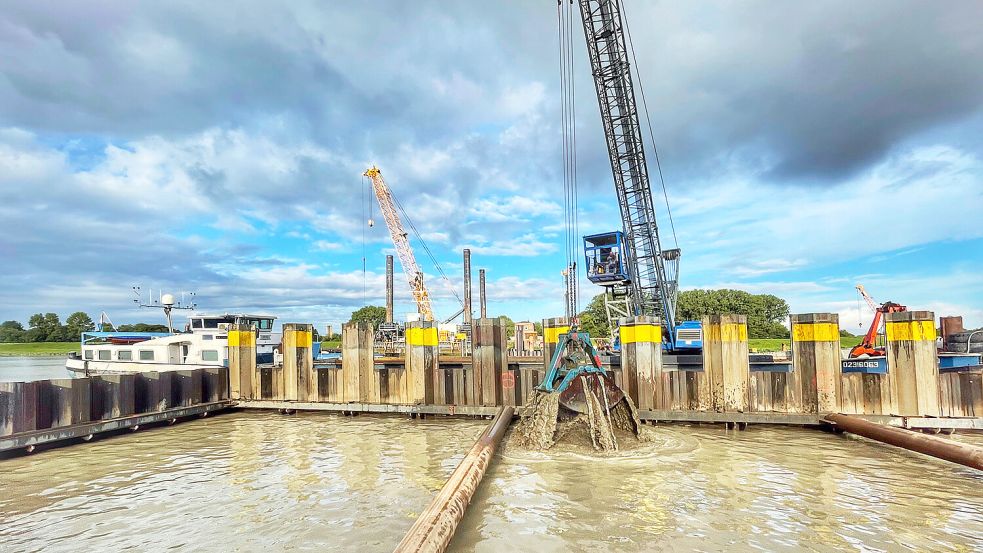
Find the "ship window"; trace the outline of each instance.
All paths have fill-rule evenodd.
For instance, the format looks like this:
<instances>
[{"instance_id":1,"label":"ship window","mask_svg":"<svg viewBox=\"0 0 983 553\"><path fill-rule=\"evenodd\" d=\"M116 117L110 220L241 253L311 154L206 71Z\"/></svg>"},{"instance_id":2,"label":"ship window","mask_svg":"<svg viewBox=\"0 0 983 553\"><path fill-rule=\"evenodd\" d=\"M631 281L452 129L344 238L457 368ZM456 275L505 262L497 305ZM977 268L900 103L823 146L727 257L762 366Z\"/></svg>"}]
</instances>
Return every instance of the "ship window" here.
<instances>
[{"instance_id":1,"label":"ship window","mask_svg":"<svg viewBox=\"0 0 983 553\"><path fill-rule=\"evenodd\" d=\"M99 350L98 353L98 359L101 360L110 360L111 358L111 350Z\"/></svg>"},{"instance_id":2,"label":"ship window","mask_svg":"<svg viewBox=\"0 0 983 553\"><path fill-rule=\"evenodd\" d=\"M153 350L140 350L139 357L141 361L152 361L156 358Z\"/></svg>"},{"instance_id":3,"label":"ship window","mask_svg":"<svg viewBox=\"0 0 983 553\"><path fill-rule=\"evenodd\" d=\"M132 360L132 351L124 351L122 350L118 352L118 360L124 360L128 361Z\"/></svg>"},{"instance_id":4,"label":"ship window","mask_svg":"<svg viewBox=\"0 0 983 553\"><path fill-rule=\"evenodd\" d=\"M204 322L204 328L219 328L219 323L223 321L220 319L205 319Z\"/></svg>"},{"instance_id":5,"label":"ship window","mask_svg":"<svg viewBox=\"0 0 983 553\"><path fill-rule=\"evenodd\" d=\"M272 319L262 319L258 321L258 329L263 330L268 330L272 329Z\"/></svg>"},{"instance_id":6,"label":"ship window","mask_svg":"<svg viewBox=\"0 0 983 553\"><path fill-rule=\"evenodd\" d=\"M201 356L203 361L218 361L218 350L202 350Z\"/></svg>"},{"instance_id":7,"label":"ship window","mask_svg":"<svg viewBox=\"0 0 983 553\"><path fill-rule=\"evenodd\" d=\"M202 339L205 340L211 340L213 339L213 335L207 334L203 335L202 334Z\"/></svg>"},{"instance_id":8,"label":"ship window","mask_svg":"<svg viewBox=\"0 0 983 553\"><path fill-rule=\"evenodd\" d=\"M84 353L84 358L88 360L92 360L94 357L93 350L85 350Z\"/></svg>"},{"instance_id":9,"label":"ship window","mask_svg":"<svg viewBox=\"0 0 983 553\"><path fill-rule=\"evenodd\" d=\"M203 320L201 319L193 319L193 328L202 328L204 327Z\"/></svg>"}]
</instances>

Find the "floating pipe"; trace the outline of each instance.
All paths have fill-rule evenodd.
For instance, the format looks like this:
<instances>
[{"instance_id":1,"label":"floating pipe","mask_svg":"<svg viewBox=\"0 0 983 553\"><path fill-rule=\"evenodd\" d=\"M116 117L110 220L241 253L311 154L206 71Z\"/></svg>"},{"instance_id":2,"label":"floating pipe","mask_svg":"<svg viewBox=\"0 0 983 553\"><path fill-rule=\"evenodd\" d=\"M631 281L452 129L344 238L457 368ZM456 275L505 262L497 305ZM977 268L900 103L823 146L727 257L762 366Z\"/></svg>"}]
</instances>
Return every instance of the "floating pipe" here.
<instances>
[{"instance_id":1,"label":"floating pipe","mask_svg":"<svg viewBox=\"0 0 983 553\"><path fill-rule=\"evenodd\" d=\"M514 408L506 406L500 409L492 421L460 463L431 503L422 513L394 551L398 553L442 552L446 549L456 530L457 526L463 517L472 497L481 481L495 451L511 422Z\"/></svg>"},{"instance_id":2,"label":"floating pipe","mask_svg":"<svg viewBox=\"0 0 983 553\"><path fill-rule=\"evenodd\" d=\"M879 424L843 414L832 414L824 416L824 420L830 422L845 431L896 446L932 456L979 470L983 470L983 448L969 444L959 443L943 438L917 433L904 429Z\"/></svg>"}]
</instances>

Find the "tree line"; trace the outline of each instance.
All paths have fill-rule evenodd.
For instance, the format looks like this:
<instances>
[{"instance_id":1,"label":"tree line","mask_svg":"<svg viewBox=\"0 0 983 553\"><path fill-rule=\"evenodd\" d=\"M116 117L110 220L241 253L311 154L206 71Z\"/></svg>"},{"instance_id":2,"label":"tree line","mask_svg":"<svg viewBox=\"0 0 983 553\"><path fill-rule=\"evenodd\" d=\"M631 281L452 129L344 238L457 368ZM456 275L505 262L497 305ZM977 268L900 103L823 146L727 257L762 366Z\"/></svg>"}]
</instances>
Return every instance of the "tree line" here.
<instances>
[{"instance_id":1,"label":"tree line","mask_svg":"<svg viewBox=\"0 0 983 553\"><path fill-rule=\"evenodd\" d=\"M35 314L30 317L27 324L27 329L20 321L10 320L0 323L0 343L48 342L67 342L78 341L82 333L96 330L96 325L87 313L79 311L69 315L62 324L59 315L52 312ZM117 330L123 332L168 332L166 325L138 323L117 326ZM113 330L107 323L101 330L108 331Z\"/></svg>"}]
</instances>

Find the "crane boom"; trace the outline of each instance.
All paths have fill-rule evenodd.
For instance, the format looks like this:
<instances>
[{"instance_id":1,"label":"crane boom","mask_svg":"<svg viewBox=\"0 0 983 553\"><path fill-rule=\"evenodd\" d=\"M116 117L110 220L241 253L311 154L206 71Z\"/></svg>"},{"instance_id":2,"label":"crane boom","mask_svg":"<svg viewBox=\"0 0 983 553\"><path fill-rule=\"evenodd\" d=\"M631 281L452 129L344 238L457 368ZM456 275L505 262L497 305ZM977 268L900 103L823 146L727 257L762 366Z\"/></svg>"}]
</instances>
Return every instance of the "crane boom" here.
<instances>
[{"instance_id":1,"label":"crane boom","mask_svg":"<svg viewBox=\"0 0 983 553\"><path fill-rule=\"evenodd\" d=\"M674 335L678 277L679 249L663 250L660 242L641 130L625 39L623 17L619 0L579 0L586 41L621 214L628 253L629 289L634 311L638 314L659 315L670 336Z\"/></svg>"},{"instance_id":2,"label":"crane boom","mask_svg":"<svg viewBox=\"0 0 983 553\"><path fill-rule=\"evenodd\" d=\"M855 287L864 299L871 310L875 312L878 310L879 306L869 295L862 284L857 284Z\"/></svg>"},{"instance_id":3,"label":"crane boom","mask_svg":"<svg viewBox=\"0 0 983 553\"><path fill-rule=\"evenodd\" d=\"M365 171L364 175L370 178L373 189L389 231L402 268L407 278L410 289L417 304L418 310L424 320L434 320L430 295L425 285L422 272L417 263L406 232L398 215L393 197L378 168L374 166Z\"/></svg>"}]
</instances>

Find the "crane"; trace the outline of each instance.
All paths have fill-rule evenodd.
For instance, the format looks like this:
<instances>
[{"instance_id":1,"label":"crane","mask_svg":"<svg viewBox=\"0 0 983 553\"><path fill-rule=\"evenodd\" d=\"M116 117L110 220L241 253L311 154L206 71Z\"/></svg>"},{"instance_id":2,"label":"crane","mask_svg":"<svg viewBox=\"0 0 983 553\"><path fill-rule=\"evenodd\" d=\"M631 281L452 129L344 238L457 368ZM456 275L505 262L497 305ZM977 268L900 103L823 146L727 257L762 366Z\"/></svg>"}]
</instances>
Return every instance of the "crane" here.
<instances>
[{"instance_id":1,"label":"crane","mask_svg":"<svg viewBox=\"0 0 983 553\"><path fill-rule=\"evenodd\" d=\"M876 340L883 315L887 313L902 312L907 311L907 307L899 304L888 301L882 304L877 304L866 291L865 287L861 284L857 284L855 288L863 298L867 304L874 312L874 317L868 330L860 344L851 349L849 354L849 358L858 358L864 356L881 356L885 355L884 347L876 347Z\"/></svg>"},{"instance_id":2,"label":"crane","mask_svg":"<svg viewBox=\"0 0 983 553\"><path fill-rule=\"evenodd\" d=\"M417 263L406 232L399 217L392 194L382 176L381 170L374 166L364 171L364 176L369 177L374 192L385 220L403 271L407 278L410 289L418 308L418 312L424 320L434 320L434 316L429 292L424 282L423 274Z\"/></svg>"},{"instance_id":3,"label":"crane","mask_svg":"<svg viewBox=\"0 0 983 553\"><path fill-rule=\"evenodd\" d=\"M620 314L652 315L660 317L664 330L666 350L700 349L702 345L701 325L697 321L676 322L680 249L662 247L651 190L643 138L625 38L626 26L620 0L578 0L584 29L588 52L622 220L622 231L584 237L585 253L589 280L606 288L605 297L609 320Z\"/></svg>"}]
</instances>

